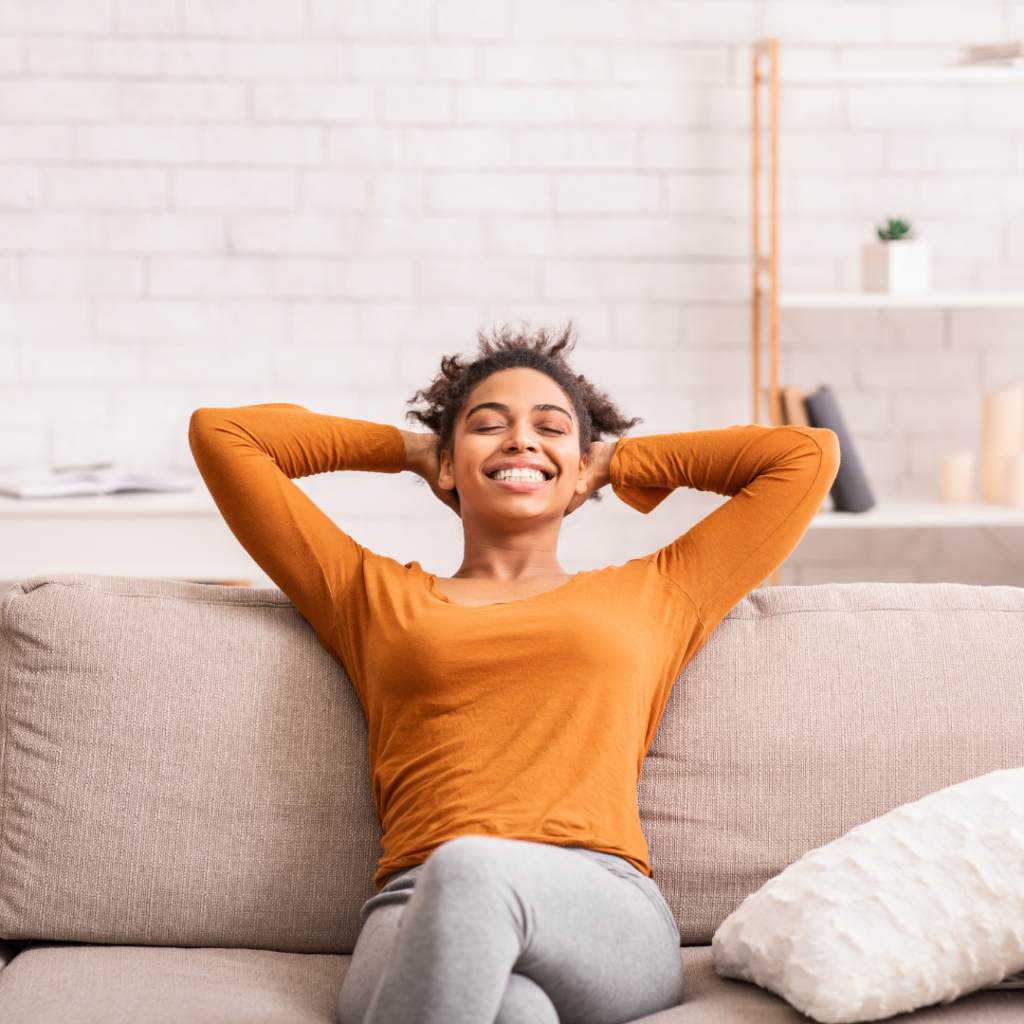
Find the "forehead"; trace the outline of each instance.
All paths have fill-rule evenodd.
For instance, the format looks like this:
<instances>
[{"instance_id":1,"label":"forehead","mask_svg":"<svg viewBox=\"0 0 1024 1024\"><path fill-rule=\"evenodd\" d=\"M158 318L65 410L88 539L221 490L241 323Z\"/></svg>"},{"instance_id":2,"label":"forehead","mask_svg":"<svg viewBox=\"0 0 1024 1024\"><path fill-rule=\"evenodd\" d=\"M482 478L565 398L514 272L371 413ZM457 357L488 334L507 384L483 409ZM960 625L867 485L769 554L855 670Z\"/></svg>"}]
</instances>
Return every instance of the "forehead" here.
<instances>
[{"instance_id":1,"label":"forehead","mask_svg":"<svg viewBox=\"0 0 1024 1024\"><path fill-rule=\"evenodd\" d=\"M473 389L467 397L464 407L466 412L483 402L496 402L520 411L532 409L535 405L557 405L573 415L572 402L559 386L549 376L533 369L518 367L493 373Z\"/></svg>"}]
</instances>

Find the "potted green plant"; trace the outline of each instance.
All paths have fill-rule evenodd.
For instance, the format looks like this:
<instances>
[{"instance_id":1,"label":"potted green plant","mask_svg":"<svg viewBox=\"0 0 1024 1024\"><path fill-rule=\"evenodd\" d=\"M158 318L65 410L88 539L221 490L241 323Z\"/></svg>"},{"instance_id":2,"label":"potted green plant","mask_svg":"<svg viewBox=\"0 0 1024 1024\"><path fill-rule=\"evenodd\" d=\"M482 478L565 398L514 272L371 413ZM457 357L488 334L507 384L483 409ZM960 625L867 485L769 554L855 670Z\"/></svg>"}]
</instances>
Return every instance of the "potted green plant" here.
<instances>
[{"instance_id":1,"label":"potted green plant","mask_svg":"<svg viewBox=\"0 0 1024 1024\"><path fill-rule=\"evenodd\" d=\"M928 292L931 288L931 254L929 245L917 237L910 221L903 219L888 219L885 225L876 228L879 242L862 247L863 289L870 292L911 293Z\"/></svg>"}]
</instances>

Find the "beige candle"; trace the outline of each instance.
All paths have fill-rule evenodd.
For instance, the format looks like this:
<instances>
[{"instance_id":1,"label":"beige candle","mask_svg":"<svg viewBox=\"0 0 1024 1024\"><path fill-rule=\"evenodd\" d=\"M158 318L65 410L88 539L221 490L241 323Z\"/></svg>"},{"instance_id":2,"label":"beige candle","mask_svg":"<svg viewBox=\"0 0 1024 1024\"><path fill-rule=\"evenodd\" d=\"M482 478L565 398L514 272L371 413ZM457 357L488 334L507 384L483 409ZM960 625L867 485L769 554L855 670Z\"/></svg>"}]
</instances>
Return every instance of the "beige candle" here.
<instances>
[{"instance_id":1,"label":"beige candle","mask_svg":"<svg viewBox=\"0 0 1024 1024\"><path fill-rule=\"evenodd\" d=\"M990 392L985 398L983 424L982 463L982 494L985 501L1001 503L1006 502L1008 456L1024 453L1024 384L1015 384Z\"/></svg>"},{"instance_id":2,"label":"beige candle","mask_svg":"<svg viewBox=\"0 0 1024 1024\"><path fill-rule=\"evenodd\" d=\"M971 504L974 499L974 486L975 464L974 453L967 448L945 452L940 459L939 484L939 493L940 501L952 504Z\"/></svg>"},{"instance_id":3,"label":"beige candle","mask_svg":"<svg viewBox=\"0 0 1024 1024\"><path fill-rule=\"evenodd\" d=\"M1024 454L1017 454L1007 457L1006 504L1018 508L1024 508Z\"/></svg>"}]
</instances>

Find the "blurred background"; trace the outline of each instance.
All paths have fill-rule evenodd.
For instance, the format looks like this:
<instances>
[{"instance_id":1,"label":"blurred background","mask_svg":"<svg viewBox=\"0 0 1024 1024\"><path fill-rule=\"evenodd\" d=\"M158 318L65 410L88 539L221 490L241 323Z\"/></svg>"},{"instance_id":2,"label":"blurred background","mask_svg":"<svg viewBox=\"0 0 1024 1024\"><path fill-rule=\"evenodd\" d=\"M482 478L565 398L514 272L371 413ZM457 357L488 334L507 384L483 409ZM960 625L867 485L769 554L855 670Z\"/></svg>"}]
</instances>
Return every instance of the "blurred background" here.
<instances>
[{"instance_id":1,"label":"blurred background","mask_svg":"<svg viewBox=\"0 0 1024 1024\"><path fill-rule=\"evenodd\" d=\"M751 45L778 37L784 72L953 66L971 45L1024 40L1023 0L0 0L0 466L9 470L112 462L124 469L193 477L186 432L195 407L291 401L321 412L404 425L405 400L432 377L443 354L473 350L476 330L511 322L578 325L577 366L644 422L638 433L721 427L750 420ZM794 84L781 90L781 281L795 291L860 289L860 249L885 217L908 217L932 246L935 289L1024 292L1024 81ZM983 393L1024 378L1024 303L1005 308L785 309L781 374L788 385L834 388L878 498L935 502L940 453L979 444ZM783 582L871 579L931 579L1024 584L1024 526L820 530L810 535L784 569ZM54 567L176 574L154 555L153 521L178 514L156 504L99 528L77 498L61 512L6 498L0 579ZM308 484L341 526L375 550L447 575L459 565L458 521L411 480L362 476ZM571 570L622 561L667 541L708 507L681 494L644 520L609 496L567 522L563 563ZM186 575L261 579L226 549Z\"/></svg>"}]
</instances>

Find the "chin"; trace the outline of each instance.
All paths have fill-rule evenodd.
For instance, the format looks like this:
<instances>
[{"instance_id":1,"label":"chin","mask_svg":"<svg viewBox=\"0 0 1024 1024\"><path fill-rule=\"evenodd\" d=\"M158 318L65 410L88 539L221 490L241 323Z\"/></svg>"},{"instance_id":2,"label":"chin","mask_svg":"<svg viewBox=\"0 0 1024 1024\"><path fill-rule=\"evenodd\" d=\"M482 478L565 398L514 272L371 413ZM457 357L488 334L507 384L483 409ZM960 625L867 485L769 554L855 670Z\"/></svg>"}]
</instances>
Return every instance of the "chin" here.
<instances>
[{"instance_id":1,"label":"chin","mask_svg":"<svg viewBox=\"0 0 1024 1024\"><path fill-rule=\"evenodd\" d=\"M513 494L503 498L479 503L472 506L476 514L483 519L498 519L522 521L539 520L562 517L569 502L562 504L548 500L541 502L531 499L533 495ZM467 506L463 505L464 514Z\"/></svg>"}]
</instances>

